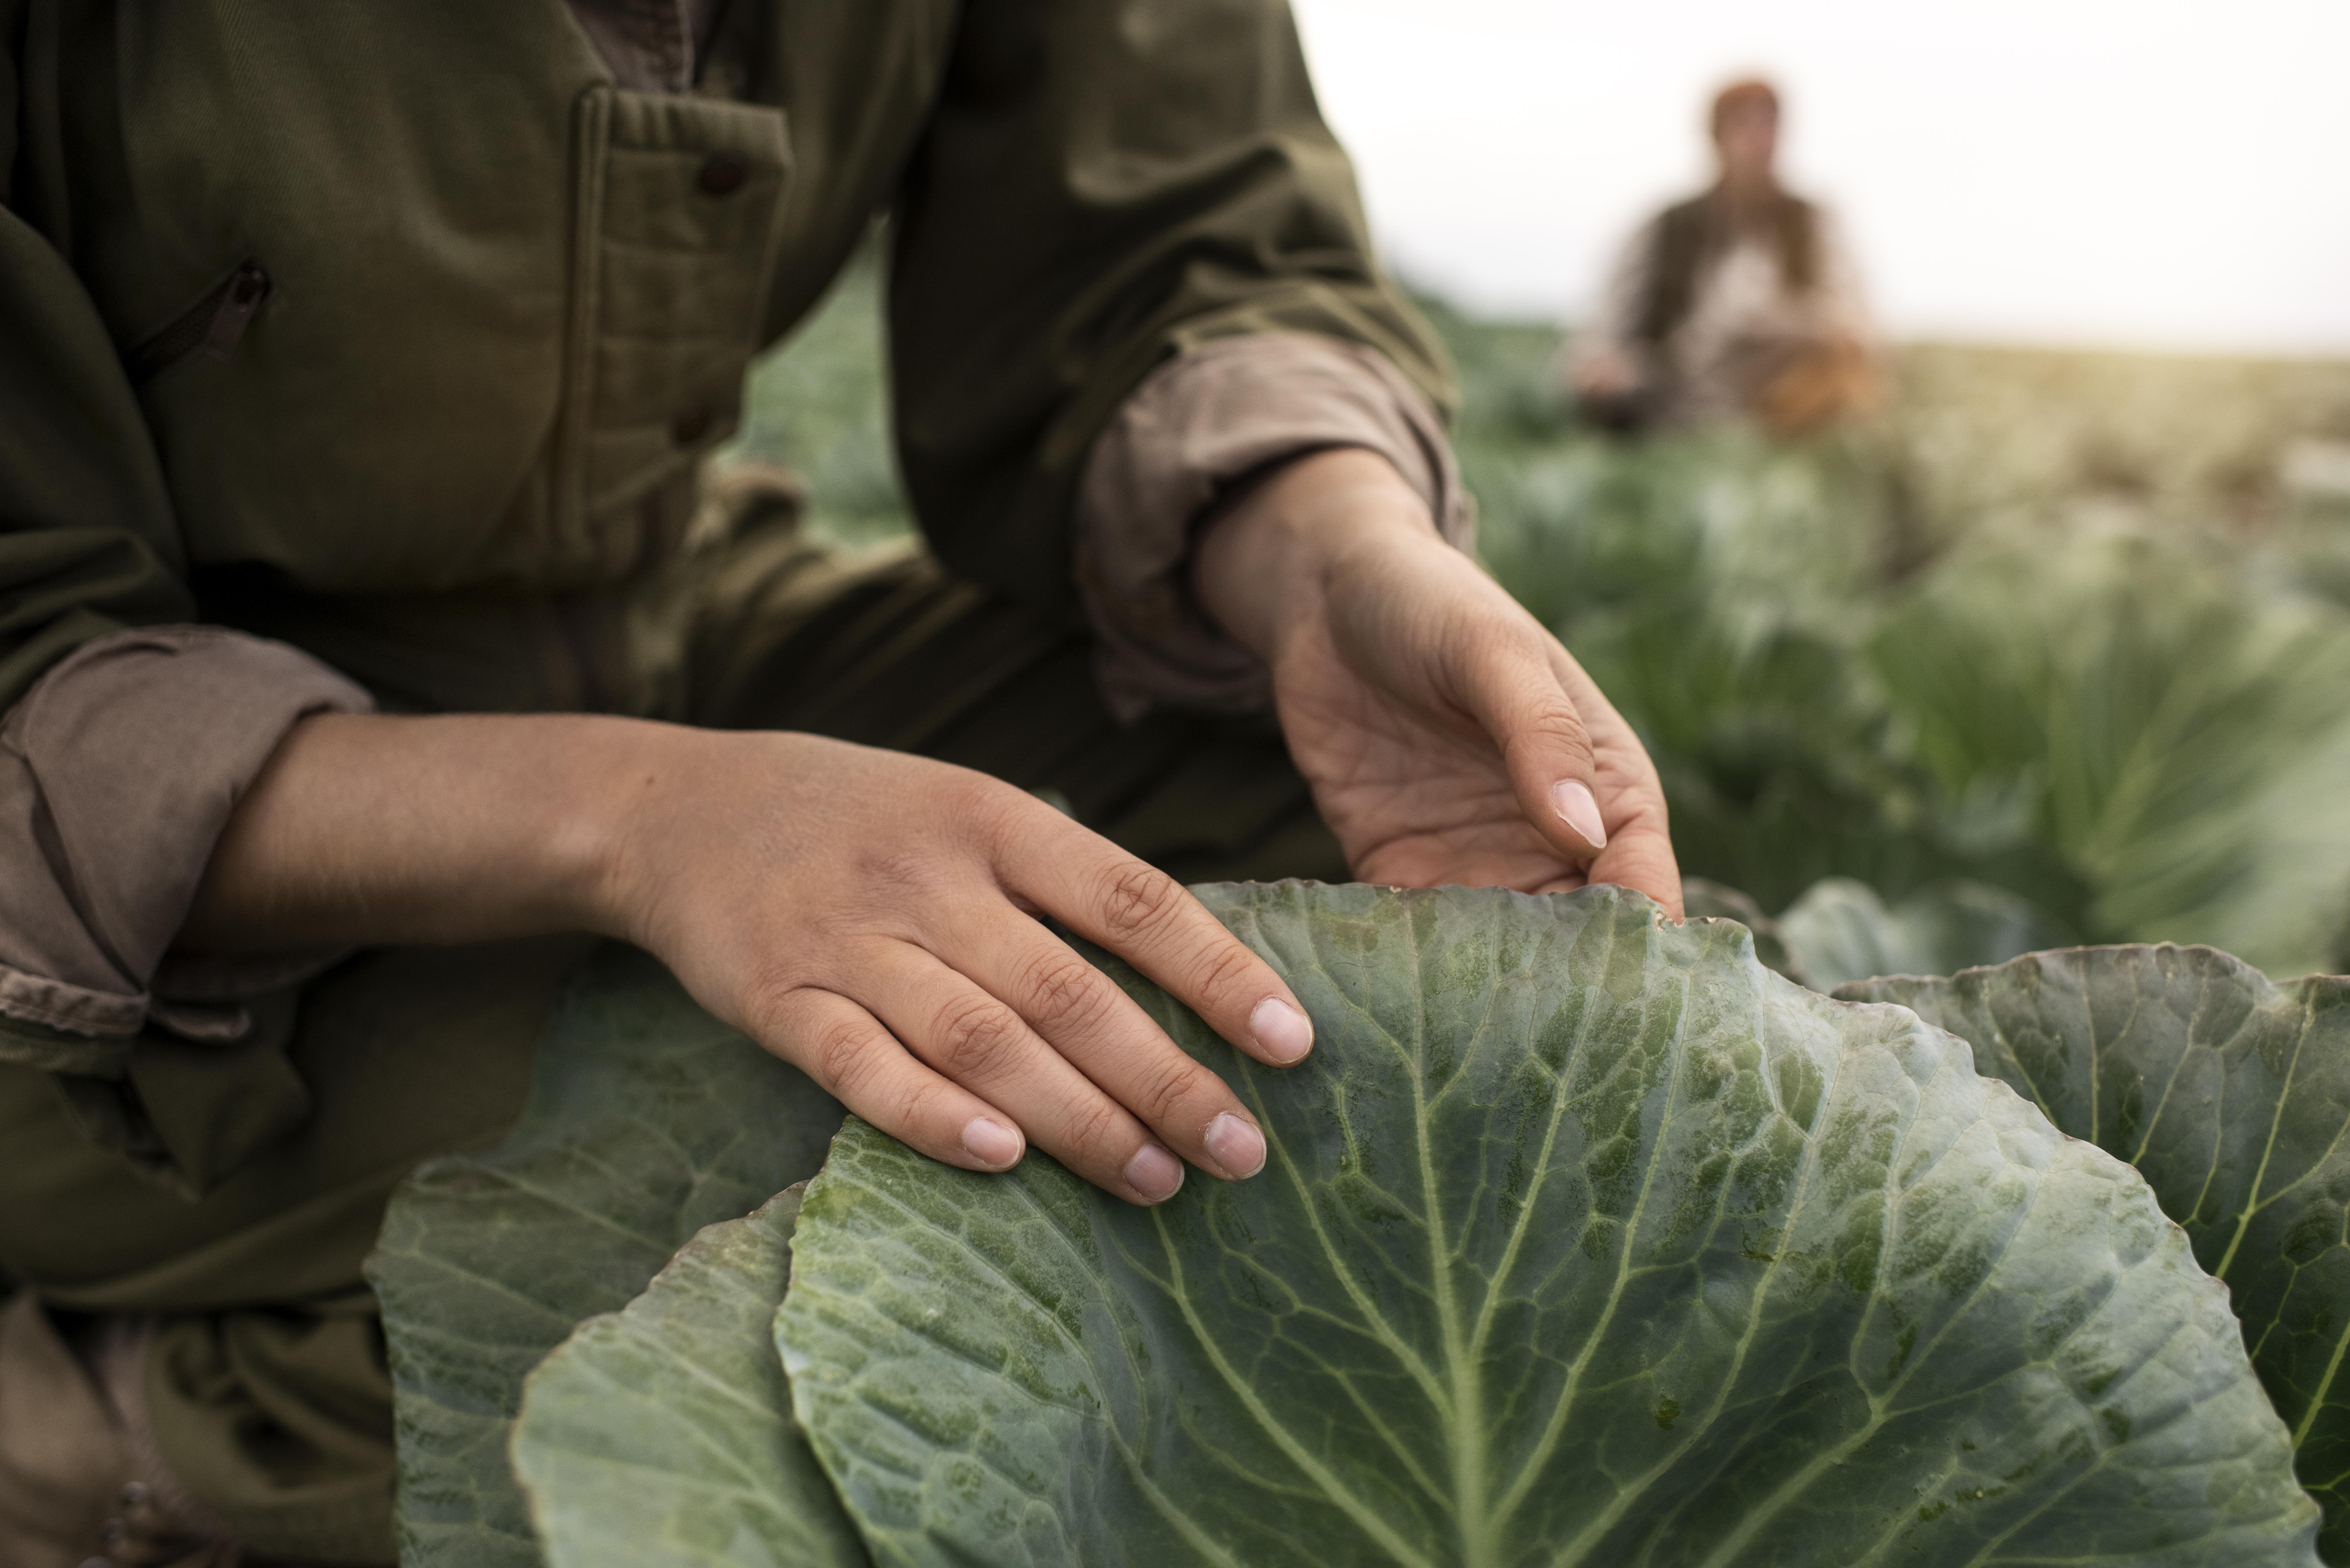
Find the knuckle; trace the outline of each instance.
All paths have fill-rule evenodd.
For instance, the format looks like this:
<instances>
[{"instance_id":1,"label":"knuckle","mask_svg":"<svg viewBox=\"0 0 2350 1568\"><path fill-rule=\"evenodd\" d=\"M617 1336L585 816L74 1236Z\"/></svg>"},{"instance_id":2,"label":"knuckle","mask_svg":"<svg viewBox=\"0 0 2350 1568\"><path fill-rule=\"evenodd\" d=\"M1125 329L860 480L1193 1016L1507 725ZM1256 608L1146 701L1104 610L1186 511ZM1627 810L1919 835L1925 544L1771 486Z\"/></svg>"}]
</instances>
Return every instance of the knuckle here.
<instances>
[{"instance_id":1,"label":"knuckle","mask_svg":"<svg viewBox=\"0 0 2350 1568\"><path fill-rule=\"evenodd\" d=\"M1586 728L1576 710L1564 699L1544 704L1529 719L1528 738L1540 741L1547 747L1564 748L1586 763L1593 757L1593 751Z\"/></svg>"},{"instance_id":2,"label":"knuckle","mask_svg":"<svg viewBox=\"0 0 2350 1568\"><path fill-rule=\"evenodd\" d=\"M749 1033L759 1039L799 1044L807 1031L808 994L797 978L773 968L756 968L743 977L738 995L742 1018Z\"/></svg>"},{"instance_id":3,"label":"knuckle","mask_svg":"<svg viewBox=\"0 0 2350 1568\"><path fill-rule=\"evenodd\" d=\"M936 857L911 847L894 847L874 851L864 857L859 868L869 891L884 900L927 896L933 889L938 875Z\"/></svg>"},{"instance_id":4,"label":"knuckle","mask_svg":"<svg viewBox=\"0 0 2350 1568\"><path fill-rule=\"evenodd\" d=\"M1199 993L1210 998L1221 998L1238 991L1252 989L1250 982L1254 980L1257 965L1253 954L1234 941L1222 940L1211 944L1197 961L1193 982Z\"/></svg>"},{"instance_id":5,"label":"knuckle","mask_svg":"<svg viewBox=\"0 0 2350 1568\"><path fill-rule=\"evenodd\" d=\"M1016 790L987 775L958 770L957 776L945 786L940 808L943 819L952 826L958 836L984 843L996 843L1007 836L1014 809L1023 798Z\"/></svg>"},{"instance_id":6,"label":"knuckle","mask_svg":"<svg viewBox=\"0 0 2350 1568\"><path fill-rule=\"evenodd\" d=\"M950 1003L938 1017L934 1033L939 1069L950 1077L965 1082L993 1077L1008 1065L1024 1039L1025 1028L1016 1016L993 999L967 998Z\"/></svg>"},{"instance_id":7,"label":"knuckle","mask_svg":"<svg viewBox=\"0 0 2350 1568\"><path fill-rule=\"evenodd\" d=\"M1031 1017L1047 1033L1074 1029L1082 1030L1098 1022L1106 1006L1100 974L1076 954L1065 950L1035 960L1023 980Z\"/></svg>"},{"instance_id":8,"label":"knuckle","mask_svg":"<svg viewBox=\"0 0 2350 1568\"><path fill-rule=\"evenodd\" d=\"M1071 1109L1064 1124L1066 1144L1076 1162L1119 1168L1131 1152L1125 1147L1132 1142L1126 1116L1118 1106L1097 1096Z\"/></svg>"},{"instance_id":9,"label":"knuckle","mask_svg":"<svg viewBox=\"0 0 2350 1568\"><path fill-rule=\"evenodd\" d=\"M1130 940L1147 935L1163 922L1181 895L1180 888L1166 875L1141 862L1129 862L1117 868L1108 877L1098 902L1103 926L1112 940Z\"/></svg>"},{"instance_id":10,"label":"knuckle","mask_svg":"<svg viewBox=\"0 0 2350 1568\"><path fill-rule=\"evenodd\" d=\"M1580 716L1573 708L1563 705L1544 718L1544 723L1561 738L1579 746L1588 747L1588 732Z\"/></svg>"},{"instance_id":11,"label":"knuckle","mask_svg":"<svg viewBox=\"0 0 2350 1568\"><path fill-rule=\"evenodd\" d=\"M857 1021L843 1019L826 1023L816 1030L808 1044L808 1062L818 1083L837 1098L854 1097L879 1066L872 1033Z\"/></svg>"},{"instance_id":12,"label":"knuckle","mask_svg":"<svg viewBox=\"0 0 2350 1568\"><path fill-rule=\"evenodd\" d=\"M1535 727L1544 732L1578 743L1586 742L1586 729L1579 712L1571 701L1562 695L1543 702L1533 719Z\"/></svg>"},{"instance_id":13,"label":"knuckle","mask_svg":"<svg viewBox=\"0 0 2350 1568\"><path fill-rule=\"evenodd\" d=\"M1155 1126L1166 1122L1194 1095L1201 1071L1187 1059L1152 1067L1143 1074L1135 1085L1128 1102L1130 1108L1146 1122Z\"/></svg>"},{"instance_id":14,"label":"knuckle","mask_svg":"<svg viewBox=\"0 0 2350 1568\"><path fill-rule=\"evenodd\" d=\"M939 1102L945 1091L936 1080L921 1075L913 1075L910 1082L896 1097L896 1127L905 1133L917 1135L930 1129L938 1117Z\"/></svg>"}]
</instances>

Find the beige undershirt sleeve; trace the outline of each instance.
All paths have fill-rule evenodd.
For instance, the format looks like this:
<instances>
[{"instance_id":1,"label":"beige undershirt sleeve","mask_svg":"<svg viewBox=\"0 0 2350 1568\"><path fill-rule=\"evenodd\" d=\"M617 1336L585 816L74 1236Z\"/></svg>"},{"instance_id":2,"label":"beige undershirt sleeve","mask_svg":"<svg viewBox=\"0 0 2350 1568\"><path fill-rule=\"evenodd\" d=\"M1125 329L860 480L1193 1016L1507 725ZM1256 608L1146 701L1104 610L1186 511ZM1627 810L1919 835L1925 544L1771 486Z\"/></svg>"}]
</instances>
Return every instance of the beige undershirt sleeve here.
<instances>
[{"instance_id":1,"label":"beige undershirt sleeve","mask_svg":"<svg viewBox=\"0 0 2350 1568\"><path fill-rule=\"evenodd\" d=\"M1282 462L1321 450L1360 447L1385 457L1425 502L1442 536L1463 551L1473 546L1474 510L1435 411L1416 388L1377 351L1336 338L1286 332L1212 339L1167 362L1139 386L1091 451L1080 486L1076 518L1076 577L1080 596L1100 641L1100 687L1112 711L1128 722L1157 705L1227 713L1257 711L1270 701L1270 675L1263 662L1209 619L1191 590L1190 567L1199 526L1234 488Z\"/></svg>"},{"instance_id":2,"label":"beige undershirt sleeve","mask_svg":"<svg viewBox=\"0 0 2350 1568\"><path fill-rule=\"evenodd\" d=\"M337 957L328 951L251 961L194 960L170 952L229 815L293 722L313 712L370 711L369 695L346 678L295 648L212 627L166 626L115 633L88 642L52 670L0 719L0 1015L78 1037L126 1038L151 1023L193 1039L235 1039L250 1025L241 1001L303 979Z\"/></svg>"}]
</instances>

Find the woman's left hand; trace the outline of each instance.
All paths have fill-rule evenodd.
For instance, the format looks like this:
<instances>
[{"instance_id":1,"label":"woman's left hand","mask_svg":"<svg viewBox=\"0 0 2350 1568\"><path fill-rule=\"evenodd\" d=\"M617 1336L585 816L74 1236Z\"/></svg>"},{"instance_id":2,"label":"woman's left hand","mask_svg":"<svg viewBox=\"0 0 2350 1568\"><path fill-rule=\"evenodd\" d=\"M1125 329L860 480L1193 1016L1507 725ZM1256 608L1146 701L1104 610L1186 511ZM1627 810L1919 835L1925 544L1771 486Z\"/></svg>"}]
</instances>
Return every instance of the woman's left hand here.
<instances>
[{"instance_id":1,"label":"woman's left hand","mask_svg":"<svg viewBox=\"0 0 2350 1568\"><path fill-rule=\"evenodd\" d=\"M1213 524L1201 543L1195 575L1203 607L1272 667L1276 707L1291 753L1359 879L1396 886L1505 886L1534 893L1607 881L1641 890L1679 919L1680 888L1659 777L1638 740L1564 647L1473 562L1439 538L1421 500L1381 457L1343 449L1302 457L1256 486Z\"/></svg>"}]
</instances>

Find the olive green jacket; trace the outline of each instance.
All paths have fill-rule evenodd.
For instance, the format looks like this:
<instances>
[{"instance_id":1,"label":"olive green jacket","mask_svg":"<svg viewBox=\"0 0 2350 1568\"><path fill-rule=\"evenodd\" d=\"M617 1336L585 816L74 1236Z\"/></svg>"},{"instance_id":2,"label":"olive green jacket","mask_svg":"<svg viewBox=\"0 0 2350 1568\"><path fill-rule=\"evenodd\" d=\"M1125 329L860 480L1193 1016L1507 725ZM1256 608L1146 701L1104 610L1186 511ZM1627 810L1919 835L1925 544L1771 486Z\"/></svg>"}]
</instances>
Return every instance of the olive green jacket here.
<instances>
[{"instance_id":1,"label":"olive green jacket","mask_svg":"<svg viewBox=\"0 0 2350 1568\"><path fill-rule=\"evenodd\" d=\"M1441 401L1445 377L1420 326L1374 272L1347 161L1319 119L1289 17L1278 0L741 0L728 26L751 28L743 101L621 91L561 0L326 0L289 7L250 0L0 0L0 705L78 640L120 625L200 618L190 574L241 566L316 595L577 588L622 580L677 542L697 459L732 428L746 364L806 313L879 211L894 215L889 313L898 439L909 491L934 547L954 569L1051 611L1071 607L1066 514L1081 457L1129 389L1164 356L1204 337L1282 327L1369 343ZM251 259L269 286L226 359L188 352L135 387L123 364Z\"/></svg>"},{"instance_id":2,"label":"olive green jacket","mask_svg":"<svg viewBox=\"0 0 2350 1568\"><path fill-rule=\"evenodd\" d=\"M624 88L566 0L0 0L0 845L45 856L50 877L0 877L0 1042L21 1061L79 1061L73 1035L140 1028L151 979L236 790L298 711L382 701L409 708L633 707L626 679L540 679L531 637L598 659L636 590L683 546L701 458L733 427L746 365L807 311L880 213L890 217L889 320L898 451L920 522L950 566L1051 617L1075 616L1070 511L1089 451L1153 369L1211 338L1338 339L1440 407L1451 395L1439 348L1373 263L1347 160L1321 121L1283 0L736 0L717 8L708 62L664 92ZM90 851L131 816L168 822L182 849L160 888L149 855ZM221 691L166 705L150 671L202 644ZM99 639L106 668L76 672L80 701L22 701L37 680ZM263 633L300 649L167 628L119 644L123 628L188 624ZM198 1008L159 1022L185 1034L240 1027ZM1125 464L1112 496L1175 491ZM245 758L205 772L188 760L204 748ZM65 919L69 955L33 950ZM167 712L129 720L141 691Z\"/></svg>"}]
</instances>

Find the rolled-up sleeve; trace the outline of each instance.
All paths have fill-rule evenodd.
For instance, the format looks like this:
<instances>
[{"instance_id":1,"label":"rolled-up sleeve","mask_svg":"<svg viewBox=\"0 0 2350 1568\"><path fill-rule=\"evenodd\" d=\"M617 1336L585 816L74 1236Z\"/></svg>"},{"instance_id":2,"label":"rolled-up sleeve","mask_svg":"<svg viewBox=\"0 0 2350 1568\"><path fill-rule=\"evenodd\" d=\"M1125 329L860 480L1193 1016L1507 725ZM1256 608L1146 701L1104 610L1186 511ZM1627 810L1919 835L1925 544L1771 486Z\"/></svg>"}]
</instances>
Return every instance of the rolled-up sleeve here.
<instances>
[{"instance_id":1,"label":"rolled-up sleeve","mask_svg":"<svg viewBox=\"0 0 2350 1568\"><path fill-rule=\"evenodd\" d=\"M258 961L193 961L169 956L226 820L288 728L311 712L366 711L372 703L361 688L289 646L206 627L175 626L121 631L88 642L43 677L0 722L0 1014L77 1035L128 1038L151 1022L192 1038L234 1038L246 1025L240 1001L305 977L332 954L292 954Z\"/></svg>"},{"instance_id":2,"label":"rolled-up sleeve","mask_svg":"<svg viewBox=\"0 0 2350 1568\"><path fill-rule=\"evenodd\" d=\"M1253 711L1270 700L1270 675L1261 659L1212 624L1191 592L1190 566L1200 525L1235 488L1278 464L1315 451L1356 447L1382 455L1422 498L1438 530L1458 548L1473 548L1474 512L1434 406L1383 355L1359 344L1310 334L1274 333L1212 339L1164 364L1128 398L1090 453L1077 498L1075 548L1078 590L1100 641L1100 684L1112 711L1128 719L1159 704L1214 711Z\"/></svg>"},{"instance_id":3,"label":"rolled-up sleeve","mask_svg":"<svg viewBox=\"0 0 2350 1568\"><path fill-rule=\"evenodd\" d=\"M107 326L64 255L18 204L14 68L0 37L0 1061L104 1075L150 1023L192 1038L235 1038L246 1026L239 999L286 982L317 963L317 954L225 966L181 962L169 953L229 813L289 726L306 712L367 706L367 694L324 665L291 648L187 622L194 616L184 547L157 451Z\"/></svg>"},{"instance_id":4,"label":"rolled-up sleeve","mask_svg":"<svg viewBox=\"0 0 2350 1568\"><path fill-rule=\"evenodd\" d=\"M910 496L936 552L957 571L1056 617L1076 620L1081 597L1073 581L1078 489L1099 441L1148 377L1226 337L1318 337L1370 350L1426 407L1445 410L1456 392L1441 344L1375 261L1349 161L1320 116L1291 15L1284 0L968 0L924 139L907 169L896 203L889 320L898 445Z\"/></svg>"}]
</instances>

